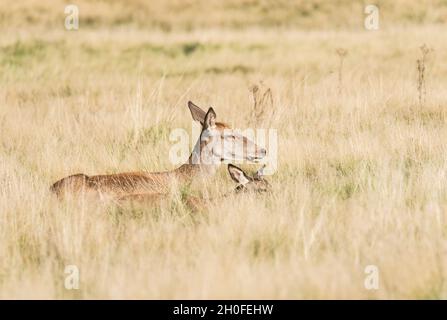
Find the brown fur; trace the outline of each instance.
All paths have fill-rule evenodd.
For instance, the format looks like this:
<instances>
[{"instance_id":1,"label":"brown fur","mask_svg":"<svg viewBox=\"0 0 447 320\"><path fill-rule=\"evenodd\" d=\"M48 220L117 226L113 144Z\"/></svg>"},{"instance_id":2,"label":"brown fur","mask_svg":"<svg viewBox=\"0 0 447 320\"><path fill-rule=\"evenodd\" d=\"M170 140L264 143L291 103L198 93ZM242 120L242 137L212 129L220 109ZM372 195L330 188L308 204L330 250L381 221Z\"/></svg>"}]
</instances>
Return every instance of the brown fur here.
<instances>
[{"instance_id":1,"label":"brown fur","mask_svg":"<svg viewBox=\"0 0 447 320\"><path fill-rule=\"evenodd\" d=\"M242 192L268 192L271 188L267 180L256 174L251 177L245 174L243 170L235 166L230 164L228 168L230 175L234 181L238 183L237 187L235 188L233 192L225 194L220 197L226 197L232 194L239 194ZM118 199L118 203L121 207L128 205L134 206L135 205L143 206L144 208L151 207L158 207L169 198L167 194L159 193L156 194L140 193L138 194L131 194L123 196ZM206 199L196 196L186 195L183 200L186 206L193 212L204 211L207 207L212 199ZM246 184L240 184L241 180L234 176L232 170L238 170L248 181Z\"/></svg>"},{"instance_id":2,"label":"brown fur","mask_svg":"<svg viewBox=\"0 0 447 320\"><path fill-rule=\"evenodd\" d=\"M172 171L161 172L153 173L137 172L122 173L106 175L100 175L88 176L84 174L77 174L66 177L54 183L49 189L59 197L63 198L66 193L73 194L77 194L87 192L97 193L100 197L103 193L115 198L129 194L150 193L167 193L169 190L169 184L176 182L182 184L188 183L204 169L199 165L189 164L185 164L180 167Z\"/></svg>"}]
</instances>

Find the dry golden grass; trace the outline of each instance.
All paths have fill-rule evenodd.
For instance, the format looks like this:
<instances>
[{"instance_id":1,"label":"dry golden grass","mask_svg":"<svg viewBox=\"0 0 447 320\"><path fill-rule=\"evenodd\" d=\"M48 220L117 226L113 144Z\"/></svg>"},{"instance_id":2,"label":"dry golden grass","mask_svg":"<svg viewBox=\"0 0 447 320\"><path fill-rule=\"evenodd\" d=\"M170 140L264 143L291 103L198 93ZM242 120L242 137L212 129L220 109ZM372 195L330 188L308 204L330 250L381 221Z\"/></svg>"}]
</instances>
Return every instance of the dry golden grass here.
<instances>
[{"instance_id":1,"label":"dry golden grass","mask_svg":"<svg viewBox=\"0 0 447 320\"><path fill-rule=\"evenodd\" d=\"M82 25L82 11L79 31L69 32L63 29L63 2L20 1L11 5L0 4L5 32L0 39L0 298L447 298L446 276L447 272L447 183L447 45L445 27L433 13L446 11L412 2L409 6L424 18L386 21L377 33L363 30L361 3L345 1L338 7L345 16L352 6L360 8L342 29L330 20L320 30L318 16L328 16L327 10L313 8L304 26L314 21L310 31L301 31L299 22L263 25L249 19L244 27L227 21L243 21L243 17L257 17L242 7L205 14L194 6L181 14L179 23L161 6L155 6L162 21L170 21L170 32L144 23L144 11L134 9L144 1L131 1L129 23L113 23L122 13L123 2L93 2L84 12L101 22ZM265 117L257 125L278 129L278 171L269 178L274 190L270 196L246 195L216 200L205 214L193 215L174 196L170 206L152 210L119 210L110 205L77 201L59 202L48 192L51 182L78 171L88 174L142 170L153 171L173 169L168 159L170 131L175 128L192 128L186 101L214 107L220 119L242 129L251 121L251 87L261 82L272 91L274 118ZM418 100L416 60L420 57L419 47L424 43L434 49L425 66L426 98L422 106ZM217 177L207 186L209 194L221 194L234 188L223 165ZM64 289L65 265L77 265L80 270L80 290ZM380 268L380 290L365 290L365 266L373 264ZM343 84L339 93L339 57L335 51L340 47L348 51L343 63ZM391 8L382 15L399 18L400 10ZM23 10L37 16L34 20L19 13ZM272 16L282 22L280 11ZM337 14L335 5L328 11ZM243 166L250 171L256 166Z\"/></svg>"}]
</instances>

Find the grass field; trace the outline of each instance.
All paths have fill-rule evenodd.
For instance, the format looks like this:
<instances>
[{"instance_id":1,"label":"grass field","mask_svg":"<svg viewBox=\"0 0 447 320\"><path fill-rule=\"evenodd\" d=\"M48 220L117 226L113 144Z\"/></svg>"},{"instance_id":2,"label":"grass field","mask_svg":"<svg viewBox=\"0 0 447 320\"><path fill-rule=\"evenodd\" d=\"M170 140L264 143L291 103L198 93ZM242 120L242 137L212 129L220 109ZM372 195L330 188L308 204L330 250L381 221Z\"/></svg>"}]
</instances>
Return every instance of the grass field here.
<instances>
[{"instance_id":1,"label":"grass field","mask_svg":"<svg viewBox=\"0 0 447 320\"><path fill-rule=\"evenodd\" d=\"M0 298L180 298L385 299L390 298L447 299L447 84L447 1L379 1L380 25L378 32L363 29L363 1L165 1L161 4L147 4L143 1L79 1L80 20L77 32L64 29L64 1L24 1L13 3L0 2L0 250ZM194 214L174 197L169 205L157 209L119 210L109 204L78 201L58 201L48 190L53 182L72 173L94 174L133 171L157 171L174 169L167 156L172 145L168 135L175 128L191 129L188 99L204 107L213 106L219 119L237 128L253 127L278 130L278 171L268 178L274 191L266 195L242 195L214 200L206 212ZM205 191L198 186L190 192L215 196L234 189L224 165ZM273 105L265 105L265 118L254 119L251 88L255 85L272 91ZM423 44L431 48L424 65L425 94L419 99L417 62ZM80 272L79 290L67 290L64 285L66 265L76 265ZM368 291L364 285L366 265L378 266L380 288ZM243 165L247 171L256 171L257 165ZM336 52L347 51L343 58Z\"/></svg>"}]
</instances>

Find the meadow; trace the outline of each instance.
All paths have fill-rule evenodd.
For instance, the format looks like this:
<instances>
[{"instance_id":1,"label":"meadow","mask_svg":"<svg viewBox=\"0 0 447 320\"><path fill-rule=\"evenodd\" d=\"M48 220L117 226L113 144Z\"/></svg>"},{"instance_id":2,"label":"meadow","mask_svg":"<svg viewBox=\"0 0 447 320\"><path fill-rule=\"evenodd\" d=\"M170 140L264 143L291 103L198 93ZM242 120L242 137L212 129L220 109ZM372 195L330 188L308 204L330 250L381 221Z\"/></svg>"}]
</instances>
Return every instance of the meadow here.
<instances>
[{"instance_id":1,"label":"meadow","mask_svg":"<svg viewBox=\"0 0 447 320\"><path fill-rule=\"evenodd\" d=\"M79 30L69 31L64 28L64 1L23 1L15 3L0 2L0 247L0 298L85 299L243 299L447 299L447 86L447 5L446 1L377 1L381 18L379 31L364 30L363 1L165 1L161 3L138 1L78 1L80 9ZM217 118L236 128L252 127L278 130L278 169L273 175L266 177L274 189L268 194L245 194L213 200L206 212L192 213L174 192L168 206L122 210L104 202L60 201L48 190L51 184L64 176L81 172L88 174L170 170L175 167L169 160L170 134L175 128L192 129L188 100L216 110ZM192 193L212 197L234 189L224 165L206 187L196 186ZM68 290L64 285L68 265L76 265L80 272L79 290ZM262 116L256 116L253 99L253 87L263 92L270 89L272 100L262 104ZM366 266L377 266L380 287L370 290L365 287ZM243 169L253 173L260 166L244 164ZM429 49L423 62L423 45Z\"/></svg>"}]
</instances>

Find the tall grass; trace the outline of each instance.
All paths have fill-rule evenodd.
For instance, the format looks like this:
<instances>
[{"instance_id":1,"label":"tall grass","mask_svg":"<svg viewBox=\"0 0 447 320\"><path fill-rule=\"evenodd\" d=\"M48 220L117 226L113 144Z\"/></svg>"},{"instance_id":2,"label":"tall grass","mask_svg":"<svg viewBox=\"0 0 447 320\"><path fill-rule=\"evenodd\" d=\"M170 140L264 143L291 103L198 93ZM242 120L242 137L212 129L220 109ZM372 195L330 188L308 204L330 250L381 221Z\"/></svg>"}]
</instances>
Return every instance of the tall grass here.
<instances>
[{"instance_id":1,"label":"tall grass","mask_svg":"<svg viewBox=\"0 0 447 320\"><path fill-rule=\"evenodd\" d=\"M59 10L42 1L46 23L21 20L15 10L35 14L29 1L0 7L17 32L0 36L0 298L399 298L446 298L446 252L447 166L446 56L445 25L386 26L374 33L355 27L339 30L327 28L307 31L285 26L230 28L223 22L214 28L201 27L198 22L190 29L177 26L180 31L169 32L129 23L113 30L107 28L122 3L107 4L99 3L82 12L96 13L101 26L80 24L79 31L67 32L51 12ZM218 198L210 204L209 211L194 215L175 196L159 209L120 210L113 205L79 200L58 202L49 192L49 185L63 176L81 172L91 174L145 170L156 171L173 169L168 157L170 145L169 134L173 128L192 129L186 104L189 99L204 107L213 106L219 119L237 128L244 128L251 122L278 130L278 171L268 178L274 190L271 194ZM435 48L438 56L430 73L430 98L420 107L414 93L417 74L413 64L421 42ZM195 185L188 192L213 196L232 190L234 186L223 166L206 187ZM258 108L259 119L253 119L252 85L263 82L273 98ZM80 290L67 290L64 286L66 265L76 265L80 271ZM365 266L376 265L379 271L379 290L365 290ZM350 54L343 64L343 95L339 95L338 58L333 51L342 45ZM197 12L193 10L186 16L193 22ZM250 9L237 7L237 16ZM256 166L244 165L243 169L255 171ZM422 13L419 2L410 4ZM231 18L221 12L222 21ZM429 9L425 16L435 19Z\"/></svg>"},{"instance_id":2,"label":"tall grass","mask_svg":"<svg viewBox=\"0 0 447 320\"><path fill-rule=\"evenodd\" d=\"M427 93L426 84L426 67L428 56L432 49L428 48L425 44L420 47L421 54L420 58L416 60L418 75L417 82L418 98L420 107L422 107L425 102Z\"/></svg>"}]
</instances>

